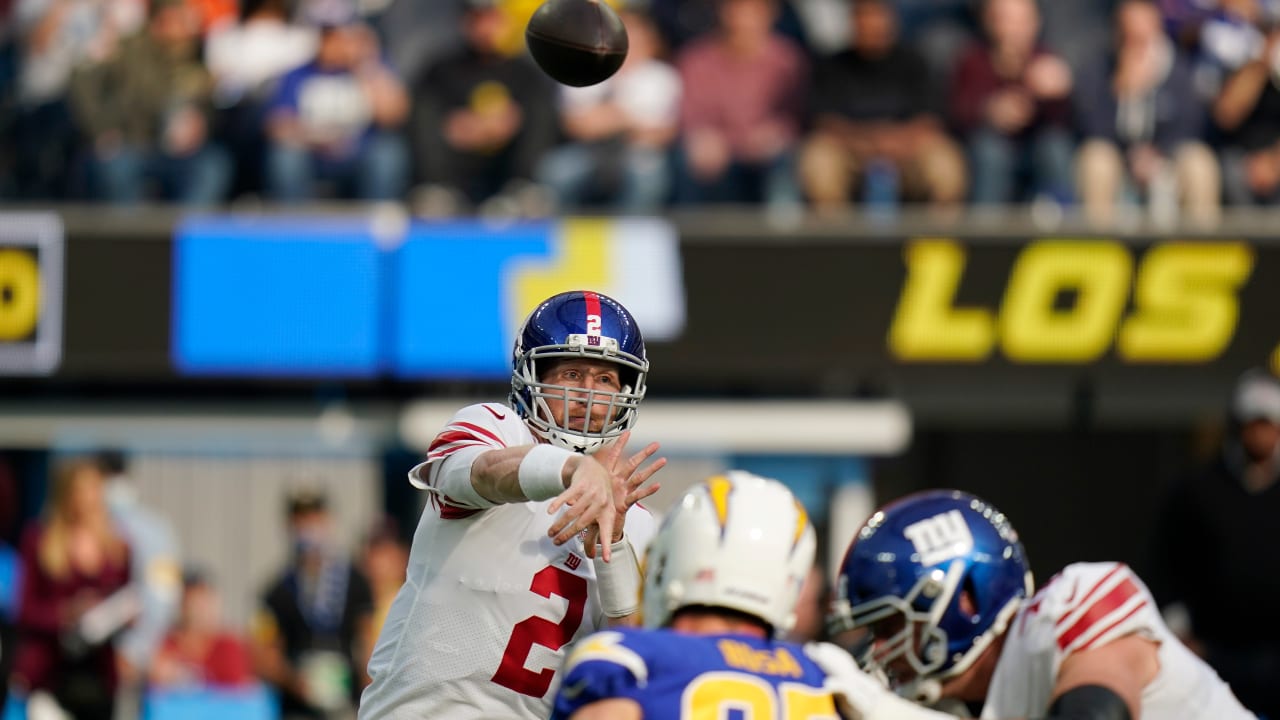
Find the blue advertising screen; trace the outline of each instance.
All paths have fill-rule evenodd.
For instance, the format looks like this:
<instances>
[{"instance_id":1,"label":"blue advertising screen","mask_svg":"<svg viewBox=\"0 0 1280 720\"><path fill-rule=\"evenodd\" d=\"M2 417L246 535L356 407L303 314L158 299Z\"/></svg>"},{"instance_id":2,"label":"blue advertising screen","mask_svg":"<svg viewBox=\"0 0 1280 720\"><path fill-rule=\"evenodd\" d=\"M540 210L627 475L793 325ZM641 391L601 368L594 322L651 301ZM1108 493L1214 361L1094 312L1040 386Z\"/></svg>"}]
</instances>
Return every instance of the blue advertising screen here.
<instances>
[{"instance_id":1,"label":"blue advertising screen","mask_svg":"<svg viewBox=\"0 0 1280 720\"><path fill-rule=\"evenodd\" d=\"M173 360L183 374L232 375L316 375L371 376L379 370L381 350L379 292L382 256L367 228L367 223L348 220L213 219L188 221L177 232L174 261Z\"/></svg>"},{"instance_id":2,"label":"blue advertising screen","mask_svg":"<svg viewBox=\"0 0 1280 720\"><path fill-rule=\"evenodd\" d=\"M645 323L647 337L662 339L677 335L683 323L683 297L675 232L659 220L568 220L495 224L478 221L379 223L372 218L312 218L203 217L182 222L175 237L171 355L177 371L187 375L239 377L356 377L389 376L410 379L500 380L510 374L513 339L520 322L537 303L557 292L590 288L617 298Z\"/></svg>"}]
</instances>

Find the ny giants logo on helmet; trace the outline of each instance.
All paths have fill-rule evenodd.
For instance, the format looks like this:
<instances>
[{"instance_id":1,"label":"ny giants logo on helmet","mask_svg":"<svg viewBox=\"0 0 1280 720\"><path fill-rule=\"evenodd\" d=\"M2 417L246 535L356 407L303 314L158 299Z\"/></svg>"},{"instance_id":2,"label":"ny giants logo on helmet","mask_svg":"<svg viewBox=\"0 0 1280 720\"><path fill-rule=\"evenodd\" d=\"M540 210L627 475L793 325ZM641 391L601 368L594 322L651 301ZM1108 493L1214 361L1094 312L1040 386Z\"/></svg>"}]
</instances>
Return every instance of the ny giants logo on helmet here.
<instances>
[{"instance_id":1,"label":"ny giants logo on helmet","mask_svg":"<svg viewBox=\"0 0 1280 720\"><path fill-rule=\"evenodd\" d=\"M907 526L902 533L910 540L919 556L921 564L928 566L968 554L974 548L974 539L960 510L951 511L930 517Z\"/></svg>"}]
</instances>

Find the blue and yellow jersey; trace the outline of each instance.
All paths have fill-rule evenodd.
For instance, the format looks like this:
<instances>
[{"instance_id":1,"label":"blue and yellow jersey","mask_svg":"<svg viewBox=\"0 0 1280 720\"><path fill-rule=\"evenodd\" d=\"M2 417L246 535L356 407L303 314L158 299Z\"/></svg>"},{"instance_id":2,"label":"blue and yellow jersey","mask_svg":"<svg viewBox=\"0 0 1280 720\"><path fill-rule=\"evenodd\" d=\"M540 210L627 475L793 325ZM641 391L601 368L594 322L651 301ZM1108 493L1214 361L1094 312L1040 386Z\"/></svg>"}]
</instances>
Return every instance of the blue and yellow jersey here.
<instances>
[{"instance_id":1,"label":"blue and yellow jersey","mask_svg":"<svg viewBox=\"0 0 1280 720\"><path fill-rule=\"evenodd\" d=\"M821 689L825 675L799 645L738 635L689 635L666 630L620 629L596 633L580 641L567 658L552 715L553 720L567 720L577 709L607 698L628 698L640 704L644 717L678 720L710 720L738 716L760 720L837 720L832 698Z\"/></svg>"}]
</instances>

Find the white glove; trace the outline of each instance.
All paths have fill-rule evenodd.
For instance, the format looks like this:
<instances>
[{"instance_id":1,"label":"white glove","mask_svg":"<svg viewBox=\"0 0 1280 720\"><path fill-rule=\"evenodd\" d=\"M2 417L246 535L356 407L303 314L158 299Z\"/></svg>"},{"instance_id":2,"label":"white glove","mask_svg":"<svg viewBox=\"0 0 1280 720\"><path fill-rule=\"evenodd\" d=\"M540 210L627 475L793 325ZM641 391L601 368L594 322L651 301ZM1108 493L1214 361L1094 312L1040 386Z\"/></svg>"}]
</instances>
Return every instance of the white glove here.
<instances>
[{"instance_id":1,"label":"white glove","mask_svg":"<svg viewBox=\"0 0 1280 720\"><path fill-rule=\"evenodd\" d=\"M919 706L896 695L883 681L861 670L846 651L830 643L806 644L806 653L825 673L824 690L831 693L842 717L851 720L953 720L953 716Z\"/></svg>"}]
</instances>

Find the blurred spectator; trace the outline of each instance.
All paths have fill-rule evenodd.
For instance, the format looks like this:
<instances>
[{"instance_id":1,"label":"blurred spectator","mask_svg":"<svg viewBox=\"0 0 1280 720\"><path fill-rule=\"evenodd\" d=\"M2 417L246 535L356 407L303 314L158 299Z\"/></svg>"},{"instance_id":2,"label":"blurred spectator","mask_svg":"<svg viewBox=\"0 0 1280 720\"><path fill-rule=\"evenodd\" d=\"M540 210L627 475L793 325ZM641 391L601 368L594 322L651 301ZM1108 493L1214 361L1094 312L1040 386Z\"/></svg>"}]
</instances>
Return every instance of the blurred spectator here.
<instances>
[{"instance_id":1,"label":"blurred spectator","mask_svg":"<svg viewBox=\"0 0 1280 720\"><path fill-rule=\"evenodd\" d=\"M1215 223L1220 213L1220 174L1216 158L1202 139L1205 111L1194 90L1191 65L1164 32L1159 9L1149 0L1122 0L1116 11L1116 47L1113 55L1080 75L1076 96L1079 127L1085 139L1077 154L1077 186L1088 220L1106 225L1115 219L1117 206L1128 198L1146 197L1152 216L1162 223L1173 220L1180 200L1187 219L1204 226Z\"/></svg>"},{"instance_id":2,"label":"blurred spectator","mask_svg":"<svg viewBox=\"0 0 1280 720\"><path fill-rule=\"evenodd\" d=\"M1156 598L1167 610L1174 604L1183 605L1189 624L1181 633L1210 663L1246 707L1264 717L1280 718L1280 617L1270 612L1256 613L1252 600L1280 594L1280 525L1275 521L1280 511L1280 381L1260 369L1243 374L1236 387L1229 414L1228 433L1219 452L1205 468L1175 485L1164 502L1151 543L1158 572L1151 578Z\"/></svg>"},{"instance_id":3,"label":"blurred spectator","mask_svg":"<svg viewBox=\"0 0 1280 720\"><path fill-rule=\"evenodd\" d=\"M266 591L254 634L252 652L257 675L281 691L283 715L287 718L328 718L349 716L358 699L373 637L369 633L372 605L370 585L337 545L324 495L303 491L292 494L288 503L288 527L292 551L290 563Z\"/></svg>"},{"instance_id":4,"label":"blurred spectator","mask_svg":"<svg viewBox=\"0 0 1280 720\"><path fill-rule=\"evenodd\" d=\"M924 58L935 80L941 80L949 77L956 56L977 34L978 29L974 12L983 0L891 0L899 20L900 34L903 42L909 45Z\"/></svg>"},{"instance_id":5,"label":"blurred spectator","mask_svg":"<svg viewBox=\"0 0 1280 720\"><path fill-rule=\"evenodd\" d=\"M683 50L688 44L705 38L720 27L720 17L719 6L723 0L649 0L649 13L668 47L677 52ZM772 25L775 33L792 41L800 48L809 48L807 23L793 5L798 2L812 2L816 0L778 0L776 13Z\"/></svg>"},{"instance_id":6,"label":"blurred spectator","mask_svg":"<svg viewBox=\"0 0 1280 720\"><path fill-rule=\"evenodd\" d=\"M1070 67L1076 72L1088 67L1113 48L1112 27L1116 0L1073 0L1069 3L1038 1L1038 5L1042 21L1042 35L1044 43L1067 61Z\"/></svg>"},{"instance_id":7,"label":"blurred spectator","mask_svg":"<svg viewBox=\"0 0 1280 720\"><path fill-rule=\"evenodd\" d=\"M315 57L318 40L316 29L288 22L288 0L245 0L239 21L213 30L205 42L205 61L214 80L214 104L218 117L219 132L235 159L236 179L232 187L232 195L261 191L265 167L266 144L264 131L267 104L275 90L275 85L285 73L303 65Z\"/></svg>"},{"instance_id":8,"label":"blurred spectator","mask_svg":"<svg viewBox=\"0 0 1280 720\"><path fill-rule=\"evenodd\" d=\"M800 195L794 172L795 152L808 84L808 63L799 46L771 30L778 5L774 0L721 0L719 7L720 28L713 36L689 44L678 57L678 65L684 88L681 104L682 153L677 175L677 200L686 203L765 203L771 206L799 205Z\"/></svg>"},{"instance_id":9,"label":"blurred spectator","mask_svg":"<svg viewBox=\"0 0 1280 720\"><path fill-rule=\"evenodd\" d=\"M428 214L449 214L461 210L465 204L479 205L500 195L498 202L509 200L523 204L536 199L530 191L538 160L554 145L557 134L553 83L527 58L503 56L499 46L508 20L493 0L462 0L465 4L462 26L466 47L440 59L427 72L414 90L415 108L412 130L415 158L422 185L415 200L419 210Z\"/></svg>"},{"instance_id":10,"label":"blurred spectator","mask_svg":"<svg viewBox=\"0 0 1280 720\"><path fill-rule=\"evenodd\" d=\"M1226 77L1238 70L1248 62L1262 56L1266 37L1260 26L1264 18L1261 0L1220 0L1217 11L1197 23L1195 37L1187 42L1197 57L1197 89L1211 102L1221 90Z\"/></svg>"},{"instance_id":11,"label":"blurred spectator","mask_svg":"<svg viewBox=\"0 0 1280 720\"><path fill-rule=\"evenodd\" d=\"M1198 42L1201 27L1220 5L1224 4L1223 0L1155 0L1162 15L1165 28L1170 37L1187 50L1194 50Z\"/></svg>"},{"instance_id":12,"label":"blurred spectator","mask_svg":"<svg viewBox=\"0 0 1280 720\"><path fill-rule=\"evenodd\" d=\"M19 47L16 114L12 134L15 150L15 173L23 179L15 185L19 197L27 199L64 199L70 195L73 166L81 148L77 127L67 100L73 70L81 64L102 62L114 54L119 38L134 33L142 25L146 6L142 0L16 0L14 22Z\"/></svg>"},{"instance_id":13,"label":"blurred spectator","mask_svg":"<svg viewBox=\"0 0 1280 720\"><path fill-rule=\"evenodd\" d=\"M818 66L810 105L814 128L803 149L800 173L807 194L819 211L837 210L848 206L855 185L860 185L863 201L873 206L893 206L903 197L944 207L957 205L964 197L966 181L963 152L944 132L940 118L941 104L923 57L898 41L894 12L887 0L853 0L854 43L850 49L828 59Z\"/></svg>"},{"instance_id":14,"label":"blurred spectator","mask_svg":"<svg viewBox=\"0 0 1280 720\"><path fill-rule=\"evenodd\" d=\"M105 496L111 520L130 548L131 570L130 583L140 601L138 618L116 641L121 679L118 703L127 708L140 703L144 683L153 657L177 616L181 585L181 568L177 541L169 521L146 507L138 499L136 486L128 476L126 459L120 451L108 450L97 454L95 458L107 484Z\"/></svg>"},{"instance_id":15,"label":"blurred spectator","mask_svg":"<svg viewBox=\"0 0 1280 720\"><path fill-rule=\"evenodd\" d=\"M57 468L42 522L27 529L21 542L23 585L18 621L19 639L12 681L15 690L23 693L48 692L75 718L104 718L112 718L118 671L111 643L80 623L87 613L127 585L130 563L126 542L116 534L106 507L104 475L91 459L64 462Z\"/></svg>"},{"instance_id":16,"label":"blurred spectator","mask_svg":"<svg viewBox=\"0 0 1280 720\"><path fill-rule=\"evenodd\" d=\"M393 0L379 16L376 26L383 41L389 61L410 87L416 86L423 73L440 58L457 50L464 43L456 29L460 26L462 9L456 0L425 2L415 2L411 0Z\"/></svg>"},{"instance_id":17,"label":"blurred spectator","mask_svg":"<svg viewBox=\"0 0 1280 720\"><path fill-rule=\"evenodd\" d=\"M212 33L206 41L205 59L214 80L215 98L219 105L227 106L246 98L259 98L285 73L303 65L315 57L318 44L317 28L293 24L288 21L287 0L245 0L239 22L223 26Z\"/></svg>"},{"instance_id":18,"label":"blurred spectator","mask_svg":"<svg viewBox=\"0 0 1280 720\"><path fill-rule=\"evenodd\" d=\"M312 181L317 177L337 184L335 195L363 200L396 200L405 193L409 168L405 145L400 131L408 114L409 100L403 83L381 57L377 40L370 27L361 22L349 0L328 0L310 3L309 21L320 28L320 41L313 60L283 76L269 106L267 124L269 147L267 162L267 186L271 198L292 203L309 199L315 192Z\"/></svg>"},{"instance_id":19,"label":"blurred spectator","mask_svg":"<svg viewBox=\"0 0 1280 720\"><path fill-rule=\"evenodd\" d=\"M393 601L405 581L409 550L392 519L388 518L374 527L365 542L361 566L370 586L372 599L372 613L370 636L376 638L380 633Z\"/></svg>"},{"instance_id":20,"label":"blurred spectator","mask_svg":"<svg viewBox=\"0 0 1280 720\"><path fill-rule=\"evenodd\" d=\"M980 205L1030 201L1034 195L1049 195L1061 203L1071 197L1073 140L1070 125L1071 70L1062 59L1036 43L1041 24L1035 0L986 0L982 8L987 41L974 44L961 56L950 89L950 118L968 145L972 183L971 200Z\"/></svg>"},{"instance_id":21,"label":"blurred spectator","mask_svg":"<svg viewBox=\"0 0 1280 720\"><path fill-rule=\"evenodd\" d=\"M540 180L554 190L561 210L574 210L593 200L604 201L618 211L635 214L656 212L667 199L670 188L670 149L678 128L681 86L679 74L660 58L661 43L649 18L637 10L625 10L620 14L628 31L629 49L626 61L615 76L595 86L580 88L565 87L562 91L562 123L570 142L545 155L539 171Z\"/></svg>"},{"instance_id":22,"label":"blurred spectator","mask_svg":"<svg viewBox=\"0 0 1280 720\"><path fill-rule=\"evenodd\" d=\"M199 57L199 29L194 11L181 0L153 0L146 29L123 40L118 49L99 62L80 67L72 77L73 109L92 146L92 169L96 197L114 203L136 203L148 197L147 181L157 183L160 198L195 205L210 205L223 200L232 169L226 152L210 141L212 83Z\"/></svg>"},{"instance_id":23,"label":"blurred spectator","mask_svg":"<svg viewBox=\"0 0 1280 720\"><path fill-rule=\"evenodd\" d=\"M151 687L162 689L200 687L229 688L244 687L254 683L248 647L245 641L223 628L219 595L206 577L197 572L188 571L184 576L181 611L176 625L165 639L150 669L149 680Z\"/></svg>"},{"instance_id":24,"label":"blurred spectator","mask_svg":"<svg viewBox=\"0 0 1280 720\"><path fill-rule=\"evenodd\" d=\"M1226 199L1234 205L1271 204L1280 201L1280 91L1276 84L1280 79L1280 26L1273 26L1266 36L1264 49L1242 66L1227 80L1213 108L1215 122L1224 134L1222 153L1223 176Z\"/></svg>"},{"instance_id":25,"label":"blurred spectator","mask_svg":"<svg viewBox=\"0 0 1280 720\"><path fill-rule=\"evenodd\" d=\"M213 32L237 22L240 12L240 0L185 0L196 12L201 35L206 38Z\"/></svg>"}]
</instances>

